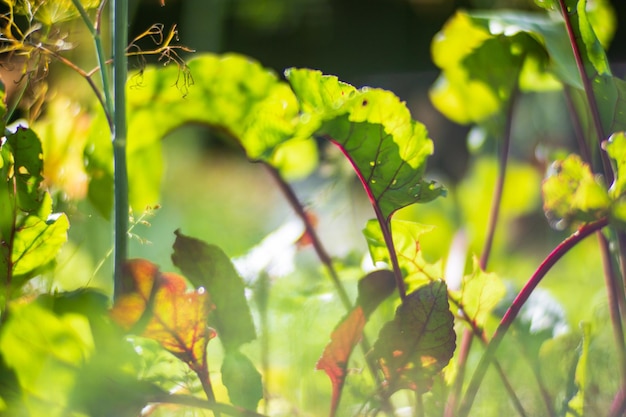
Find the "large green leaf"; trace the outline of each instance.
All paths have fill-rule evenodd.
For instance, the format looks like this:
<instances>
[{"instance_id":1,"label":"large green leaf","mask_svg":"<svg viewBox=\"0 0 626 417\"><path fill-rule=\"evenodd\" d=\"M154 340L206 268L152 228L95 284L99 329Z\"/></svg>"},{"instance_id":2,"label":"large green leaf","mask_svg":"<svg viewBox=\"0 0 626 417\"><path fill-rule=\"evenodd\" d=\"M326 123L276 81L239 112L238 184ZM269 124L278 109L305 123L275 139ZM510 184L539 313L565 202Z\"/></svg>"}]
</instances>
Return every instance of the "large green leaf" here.
<instances>
[{"instance_id":1,"label":"large green leaf","mask_svg":"<svg viewBox=\"0 0 626 417\"><path fill-rule=\"evenodd\" d=\"M447 117L459 123L482 123L506 110L509 101L518 84L523 89L542 90L560 88L548 71L548 60L540 37L536 36L537 32L555 39L550 45L555 54L566 57L568 63L573 62L566 38L556 36L563 26L543 15L514 12L474 13L458 11L446 24L440 33L434 37L432 45L433 62L443 71L430 92L432 103Z\"/></svg>"},{"instance_id":2,"label":"large green leaf","mask_svg":"<svg viewBox=\"0 0 626 417\"><path fill-rule=\"evenodd\" d=\"M226 351L235 351L243 344L257 338L249 307L244 294L244 284L227 255L217 246L208 244L200 240L188 237L177 231L172 258L173 262L185 275L196 288L204 288L210 296L215 308L212 312L211 323L215 328Z\"/></svg>"},{"instance_id":3,"label":"large green leaf","mask_svg":"<svg viewBox=\"0 0 626 417\"><path fill-rule=\"evenodd\" d=\"M454 318L449 309L446 283L442 281L433 281L408 295L404 302L398 307L394 320L385 324L381 330L378 338L373 347L373 353L381 362L391 392L403 388L410 388L423 393L430 390L432 378L448 364L454 353L456 342L456 334L454 330Z\"/></svg>"},{"instance_id":4,"label":"large green leaf","mask_svg":"<svg viewBox=\"0 0 626 417\"><path fill-rule=\"evenodd\" d=\"M185 70L173 65L162 67L149 67L131 77L128 83L128 161L130 197L132 207L139 211L158 201L162 171L161 140L167 133L180 126L189 123L205 124L227 135L240 144L250 160L267 162L276 168L287 178L298 178L308 175L317 165L317 148L311 137L299 135L297 131L299 106L291 89L273 73L254 60L235 54L224 55L202 54L190 59ZM106 186L112 181L111 144L104 117L102 114L92 136L92 145L88 150L89 164L99 173L91 188ZM94 191L95 196L104 206L101 211L108 214L111 202Z\"/></svg>"},{"instance_id":5,"label":"large green leaf","mask_svg":"<svg viewBox=\"0 0 626 417\"><path fill-rule=\"evenodd\" d=\"M289 69L286 75L301 103L302 111L301 119L314 124L316 135L323 137L338 145L353 166L368 195L372 204L382 218L388 221L393 213L398 209L417 202L427 202L445 193L442 187L423 179L427 158L433 151L433 144L424 125L413 120L405 104L389 91L367 88L357 90L331 76L324 76L318 71L303 69Z\"/></svg>"},{"instance_id":6,"label":"large green leaf","mask_svg":"<svg viewBox=\"0 0 626 417\"><path fill-rule=\"evenodd\" d=\"M93 353L94 347L88 321L84 316L76 315L58 316L34 302L13 307L0 335L0 352L9 368L14 370L21 390L24 394L21 401L30 416L66 416L70 393L74 388L79 368Z\"/></svg>"}]
</instances>

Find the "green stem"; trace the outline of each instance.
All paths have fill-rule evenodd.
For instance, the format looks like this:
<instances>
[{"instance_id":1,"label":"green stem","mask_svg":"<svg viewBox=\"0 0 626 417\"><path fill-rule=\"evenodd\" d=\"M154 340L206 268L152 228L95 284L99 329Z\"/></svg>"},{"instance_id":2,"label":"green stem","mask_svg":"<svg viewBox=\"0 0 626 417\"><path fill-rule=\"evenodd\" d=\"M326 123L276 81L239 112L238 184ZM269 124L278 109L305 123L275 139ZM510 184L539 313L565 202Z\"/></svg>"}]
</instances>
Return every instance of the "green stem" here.
<instances>
[{"instance_id":1,"label":"green stem","mask_svg":"<svg viewBox=\"0 0 626 417\"><path fill-rule=\"evenodd\" d=\"M123 267L127 258L128 246L129 211L128 180L126 157L127 123L126 116L126 96L125 92L127 75L127 64L126 47L128 36L128 19L127 0L112 0L113 16L113 95L114 99L113 126L112 132L113 140L114 166L114 243L115 247L114 258L114 293L116 298L122 289Z\"/></svg>"},{"instance_id":2,"label":"green stem","mask_svg":"<svg viewBox=\"0 0 626 417\"><path fill-rule=\"evenodd\" d=\"M500 343L523 306L537 286L549 271L568 251L585 238L591 234L600 230L608 224L608 219L602 219L592 223L586 224L581 227L557 246L544 260L520 292L511 305L500 322L479 363L474 373L461 404L457 417L466 417L469 413L476 395L486 371L493 360Z\"/></svg>"},{"instance_id":3,"label":"green stem","mask_svg":"<svg viewBox=\"0 0 626 417\"><path fill-rule=\"evenodd\" d=\"M111 95L111 91L109 79L109 74L106 68L106 60L99 26L94 25L86 11L79 0L71 0L77 9L85 25L91 33L94 43L101 80L104 97L104 109L112 131L113 128L112 123L112 116L114 112L114 105Z\"/></svg>"},{"instance_id":4,"label":"green stem","mask_svg":"<svg viewBox=\"0 0 626 417\"><path fill-rule=\"evenodd\" d=\"M592 118L598 141L598 145L606 139L604 129L602 125L599 108L593 89L591 80L587 75L580 46L578 42L577 33L580 33L580 30L576 31L569 16L578 16L575 11L570 15L564 0L559 0L559 4L566 28L574 56L577 68L582 80L584 91ZM613 183L613 173L606 152L600 150L603 169L608 184Z\"/></svg>"}]
</instances>

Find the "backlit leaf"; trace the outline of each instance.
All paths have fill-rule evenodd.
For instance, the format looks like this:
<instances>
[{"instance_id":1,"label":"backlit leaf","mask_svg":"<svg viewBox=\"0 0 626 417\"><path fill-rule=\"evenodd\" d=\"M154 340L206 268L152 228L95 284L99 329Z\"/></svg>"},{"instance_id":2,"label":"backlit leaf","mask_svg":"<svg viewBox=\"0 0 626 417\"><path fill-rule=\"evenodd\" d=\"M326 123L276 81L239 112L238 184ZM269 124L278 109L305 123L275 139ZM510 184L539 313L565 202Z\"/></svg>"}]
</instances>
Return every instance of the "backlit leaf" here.
<instances>
[{"instance_id":1,"label":"backlit leaf","mask_svg":"<svg viewBox=\"0 0 626 417\"><path fill-rule=\"evenodd\" d=\"M460 291L451 291L450 296L457 299L463 314L470 320L475 323L478 327L483 328L487 318L505 295L506 291L504 284L496 274L492 273L487 273L480 268L477 258L474 258L472 273L463 277Z\"/></svg>"},{"instance_id":2,"label":"backlit leaf","mask_svg":"<svg viewBox=\"0 0 626 417\"><path fill-rule=\"evenodd\" d=\"M603 147L614 164L615 178L613 183L609 189L609 193L612 199L617 199L623 196L626 192L626 132L615 132L609 139L609 140L603 143Z\"/></svg>"},{"instance_id":3,"label":"backlit leaf","mask_svg":"<svg viewBox=\"0 0 626 417\"><path fill-rule=\"evenodd\" d=\"M215 308L212 313L211 324L217 331L220 340L227 351L236 350L243 344L257 338L249 307L244 294L245 287L242 279L238 274L228 256L217 246L208 244L200 240L185 236L180 231L176 231L176 237L172 258L173 262L188 278L196 288L203 288L211 295Z\"/></svg>"},{"instance_id":4,"label":"backlit leaf","mask_svg":"<svg viewBox=\"0 0 626 417\"><path fill-rule=\"evenodd\" d=\"M12 306L11 311L0 335L0 352L7 366L15 372L22 394L21 403L29 416L66 416L69 396L75 386L78 373L83 364L93 354L94 346L88 322L84 316L73 314L58 316L35 302Z\"/></svg>"},{"instance_id":5,"label":"backlit leaf","mask_svg":"<svg viewBox=\"0 0 626 417\"><path fill-rule=\"evenodd\" d=\"M30 212L35 210L39 207L42 197L42 193L39 187L43 179L43 153L41 144L37 136L32 130L19 127L15 133L7 136L7 142L10 147L13 154L14 162L14 171L16 186L18 207L25 212Z\"/></svg>"},{"instance_id":6,"label":"backlit leaf","mask_svg":"<svg viewBox=\"0 0 626 417\"><path fill-rule=\"evenodd\" d=\"M127 281L131 290L118 297L111 311L112 318L125 329L130 330L142 319L146 318L145 326L141 326L141 335L157 341L167 350L189 365L192 370L200 372L207 367L206 358L206 348L210 339L215 336L215 331L209 327L211 311L213 307L208 293L202 289L189 291L185 280L182 276L171 273L160 273L156 266L145 260L129 260L125 269Z\"/></svg>"},{"instance_id":7,"label":"backlit leaf","mask_svg":"<svg viewBox=\"0 0 626 417\"><path fill-rule=\"evenodd\" d=\"M46 266L53 261L68 237L69 222L66 214L51 213L51 197L46 192L42 198L41 211L37 214L32 214L28 216L18 225L14 236L12 258L14 276L19 277L21 282L32 277L41 268Z\"/></svg>"},{"instance_id":8,"label":"backlit leaf","mask_svg":"<svg viewBox=\"0 0 626 417\"><path fill-rule=\"evenodd\" d=\"M139 211L157 202L163 169L160 140L168 133L187 123L205 124L230 137L241 146L250 160L266 162L275 167L285 178L301 178L311 173L317 164L317 147L311 137L299 135L297 127L299 106L291 89L272 72L250 58L234 54L218 55L201 53L187 62L186 73L174 65L145 68L141 73L130 77L128 84L128 168L131 206ZM101 171L93 188L112 183L111 145L105 119L102 114L91 138L92 147L88 148L89 164ZM102 195L97 194L102 204L110 204Z\"/></svg>"},{"instance_id":9,"label":"backlit leaf","mask_svg":"<svg viewBox=\"0 0 626 417\"><path fill-rule=\"evenodd\" d=\"M443 274L441 262L431 263L424 259L420 244L421 235L432 230L433 226L425 225L415 222L405 220L391 219L392 234L399 265L405 278L405 282L410 289L414 289L426 283L442 278ZM380 226L376 220L369 220L363 232L366 238L373 261L391 264L388 250L386 246Z\"/></svg>"},{"instance_id":10,"label":"backlit leaf","mask_svg":"<svg viewBox=\"0 0 626 417\"><path fill-rule=\"evenodd\" d=\"M263 398L263 389L261 375L257 370L249 358L238 351L226 352L221 368L222 380L223 384L227 387L230 400L232 404L240 406L253 411L257 409L258 402Z\"/></svg>"},{"instance_id":11,"label":"backlit leaf","mask_svg":"<svg viewBox=\"0 0 626 417\"><path fill-rule=\"evenodd\" d=\"M382 365L391 392L404 388L425 392L430 390L432 378L448 364L454 353L456 342L456 334L453 327L455 319L449 309L446 283L442 281L434 281L410 293L396 311L395 319L385 324L381 330L372 351Z\"/></svg>"},{"instance_id":12,"label":"backlit leaf","mask_svg":"<svg viewBox=\"0 0 626 417\"><path fill-rule=\"evenodd\" d=\"M348 360L354 348L360 342L367 318L377 308L379 304L391 294L395 288L395 279L393 273L387 270L372 271L358 282L359 292L356 305L342 320L332 332L330 341L316 365L316 369L325 371L330 378L333 389L331 405L331 416L335 415L339 402L347 373Z\"/></svg>"},{"instance_id":13,"label":"backlit leaf","mask_svg":"<svg viewBox=\"0 0 626 417\"><path fill-rule=\"evenodd\" d=\"M320 370L324 370L329 377L332 385L331 416L335 415L338 406L347 372L347 367L349 358L354 348L362 338L362 333L366 322L366 318L362 306L357 306L341 321L333 331L331 335L331 341L326 347L321 357L316 364L316 369Z\"/></svg>"},{"instance_id":14,"label":"backlit leaf","mask_svg":"<svg viewBox=\"0 0 626 417\"><path fill-rule=\"evenodd\" d=\"M529 30L540 28L547 31L556 24L544 15L500 12L494 13L470 13L459 10L446 24L440 33L434 37L432 45L433 62L443 71L430 92L431 99L436 108L452 120L461 124L480 123L506 110L509 101L518 83L529 80L519 87L535 90L560 88L547 71L547 56L543 47ZM560 47L567 51L566 38Z\"/></svg>"},{"instance_id":15,"label":"backlit leaf","mask_svg":"<svg viewBox=\"0 0 626 417\"><path fill-rule=\"evenodd\" d=\"M577 360L574 377L574 381L570 381L571 392L567 399L567 410L566 417L572 417L579 416L584 414L585 394L589 385L588 370L588 362L591 339L591 325L588 323L581 323L582 339L577 350Z\"/></svg>"},{"instance_id":16,"label":"backlit leaf","mask_svg":"<svg viewBox=\"0 0 626 417\"><path fill-rule=\"evenodd\" d=\"M371 203L386 221L398 209L417 202L427 202L446 193L441 186L423 179L427 158L433 151L433 144L424 125L413 120L405 104L389 91L366 88L357 90L331 76L324 76L318 71L303 69L290 69L285 73L302 105L302 119L319 120L321 127L315 131L316 135L323 137L336 144L350 161L367 193Z\"/></svg>"},{"instance_id":17,"label":"backlit leaf","mask_svg":"<svg viewBox=\"0 0 626 417\"><path fill-rule=\"evenodd\" d=\"M611 203L605 185L591 171L588 165L583 162L578 155L572 154L563 160L553 162L552 173L544 182L542 188L544 200L544 210L548 219L555 223L558 228L575 221L583 222L596 220L607 215Z\"/></svg>"}]
</instances>

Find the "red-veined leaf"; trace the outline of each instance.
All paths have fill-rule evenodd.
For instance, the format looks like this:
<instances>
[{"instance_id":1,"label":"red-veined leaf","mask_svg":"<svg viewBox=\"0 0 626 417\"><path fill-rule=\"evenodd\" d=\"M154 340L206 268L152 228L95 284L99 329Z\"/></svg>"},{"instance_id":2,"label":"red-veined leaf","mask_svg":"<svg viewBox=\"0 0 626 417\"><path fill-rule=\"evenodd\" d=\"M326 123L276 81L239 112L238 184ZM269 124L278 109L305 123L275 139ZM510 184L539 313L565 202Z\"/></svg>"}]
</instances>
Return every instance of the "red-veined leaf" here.
<instances>
[{"instance_id":1,"label":"red-veined leaf","mask_svg":"<svg viewBox=\"0 0 626 417\"><path fill-rule=\"evenodd\" d=\"M430 390L432 378L446 366L452 357L455 349L456 335L453 327L455 319L449 309L446 283L442 281L433 281L410 293L396 311L395 319L385 324L381 330L373 349L382 366L391 392L404 388L426 392Z\"/></svg>"},{"instance_id":2,"label":"red-veined leaf","mask_svg":"<svg viewBox=\"0 0 626 417\"><path fill-rule=\"evenodd\" d=\"M189 292L185 279L181 276L173 273L160 273L157 266L144 259L129 260L125 268L125 276L129 291L119 296L111 311L112 318L125 329L130 330L137 326L139 322L145 320L141 335L157 341L167 350L189 365L192 370L198 372L206 368L206 348L209 341L217 334L208 325L209 316L213 307L206 292L202 288Z\"/></svg>"}]
</instances>

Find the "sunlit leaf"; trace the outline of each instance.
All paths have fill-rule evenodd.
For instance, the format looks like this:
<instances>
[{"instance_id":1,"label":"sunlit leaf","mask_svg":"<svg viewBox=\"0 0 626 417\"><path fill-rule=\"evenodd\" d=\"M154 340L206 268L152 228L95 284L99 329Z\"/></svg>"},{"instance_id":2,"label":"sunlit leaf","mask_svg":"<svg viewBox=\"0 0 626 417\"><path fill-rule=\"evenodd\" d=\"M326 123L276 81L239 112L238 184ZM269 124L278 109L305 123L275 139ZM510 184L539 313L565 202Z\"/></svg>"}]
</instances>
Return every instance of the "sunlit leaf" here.
<instances>
[{"instance_id":1,"label":"sunlit leaf","mask_svg":"<svg viewBox=\"0 0 626 417\"><path fill-rule=\"evenodd\" d=\"M317 147L311 137L299 136L297 131L299 106L291 89L272 72L250 58L234 54L219 55L201 54L189 60L184 69L174 65L145 68L141 73L131 76L128 82L128 161L130 197L132 207L139 211L157 202L163 170L163 159L161 153L161 139L174 129L188 123L205 124L228 136L240 144L250 160L264 161L276 167L285 178L301 178L311 173L317 164ZM112 182L111 145L103 114L101 115L98 129L94 129L91 141L93 146L89 150L90 164L103 171L97 178L106 183ZM101 204L109 203L100 195ZM92 187L103 185L99 182Z\"/></svg>"},{"instance_id":2,"label":"sunlit leaf","mask_svg":"<svg viewBox=\"0 0 626 417\"><path fill-rule=\"evenodd\" d=\"M603 143L603 147L606 151L608 155L614 163L615 178L613 183L609 189L609 193L612 199L618 199L626 193L626 132L615 132L607 141Z\"/></svg>"},{"instance_id":3,"label":"sunlit leaf","mask_svg":"<svg viewBox=\"0 0 626 417\"><path fill-rule=\"evenodd\" d=\"M354 348L360 342L367 318L377 308L379 304L391 294L395 288L395 279L393 273L387 270L372 271L359 281L358 287L359 291L356 305L342 320L332 332L330 341L316 365L316 369L325 371L330 378L333 389L331 405L331 416L336 413L347 373L348 360Z\"/></svg>"},{"instance_id":4,"label":"sunlit leaf","mask_svg":"<svg viewBox=\"0 0 626 417\"><path fill-rule=\"evenodd\" d=\"M566 0L567 11L566 15L571 24L572 30L577 43L585 70L585 75L590 81L599 110L603 130L605 135L609 135L614 132L626 130L626 82L612 75L609 61L603 47L592 26L590 17L586 10L587 6L587 0ZM598 140L605 140L604 136Z\"/></svg>"},{"instance_id":5,"label":"sunlit leaf","mask_svg":"<svg viewBox=\"0 0 626 417\"><path fill-rule=\"evenodd\" d=\"M405 387L424 393L430 390L432 377L439 373L448 363L453 355L456 343L456 334L453 327L455 319L449 310L446 284L442 281L434 281L410 293L396 311L395 320L385 323L373 348L373 354L381 361L391 392Z\"/></svg>"},{"instance_id":6,"label":"sunlit leaf","mask_svg":"<svg viewBox=\"0 0 626 417\"><path fill-rule=\"evenodd\" d=\"M118 297L111 311L112 318L125 329L131 330L143 317L147 317L146 323L142 330L141 335L157 341L167 350L189 365L192 370L199 372L206 368L206 348L210 339L215 336L215 331L209 327L212 305L207 292L202 289L189 292L185 279L179 275L171 273L160 273L156 266L145 260L130 260L126 265L125 277L131 289Z\"/></svg>"},{"instance_id":7,"label":"sunlit leaf","mask_svg":"<svg viewBox=\"0 0 626 417\"><path fill-rule=\"evenodd\" d=\"M88 133L92 120L92 115L79 105L67 97L57 96L52 100L46 101L46 113L34 122L32 127L38 134L41 140L45 162L43 174L45 187L51 187L55 191L59 190L70 199L79 200L86 196L88 179L84 164L84 150L88 137Z\"/></svg>"},{"instance_id":8,"label":"sunlit leaf","mask_svg":"<svg viewBox=\"0 0 626 417\"><path fill-rule=\"evenodd\" d=\"M331 416L335 415L338 406L347 372L347 367L349 358L354 348L362 338L362 333L366 322L366 318L362 306L357 306L342 320L332 332L330 341L316 365L316 369L320 370L324 370L329 377L332 385Z\"/></svg>"},{"instance_id":9,"label":"sunlit leaf","mask_svg":"<svg viewBox=\"0 0 626 417\"><path fill-rule=\"evenodd\" d=\"M494 273L487 273L480 268L477 257L473 259L473 268L470 274L463 277L460 290L451 292L450 296L457 299L462 312L465 316L479 327L483 328L488 317L506 293L506 289L501 279Z\"/></svg>"},{"instance_id":10,"label":"sunlit leaf","mask_svg":"<svg viewBox=\"0 0 626 417\"><path fill-rule=\"evenodd\" d=\"M14 305L0 335L0 352L8 367L14 371L23 395L20 401L30 416L66 416L69 395L74 388L80 367L93 354L94 346L88 322L84 316L73 314L58 316L36 303Z\"/></svg>"},{"instance_id":11,"label":"sunlit leaf","mask_svg":"<svg viewBox=\"0 0 626 417\"><path fill-rule=\"evenodd\" d=\"M13 273L15 277L20 277L21 282L27 279L54 260L59 251L68 238L69 221L65 214L51 213L51 207L52 203L49 194L44 193L40 213L27 216L17 227L14 236L12 257Z\"/></svg>"},{"instance_id":12,"label":"sunlit leaf","mask_svg":"<svg viewBox=\"0 0 626 417\"><path fill-rule=\"evenodd\" d=\"M14 160L14 171L16 186L18 207L22 210L28 212L35 210L39 207L42 197L42 193L39 187L43 179L43 153L41 144L37 136L32 130L19 127L15 133L7 136L7 142L11 148Z\"/></svg>"},{"instance_id":13,"label":"sunlit leaf","mask_svg":"<svg viewBox=\"0 0 626 417\"><path fill-rule=\"evenodd\" d=\"M567 410L566 417L572 417L584 415L585 394L589 385L588 370L588 361L591 339L591 325L588 323L581 323L582 339L577 351L577 362L574 377L574 381L570 381L570 392L567 398Z\"/></svg>"},{"instance_id":14,"label":"sunlit leaf","mask_svg":"<svg viewBox=\"0 0 626 417\"><path fill-rule=\"evenodd\" d=\"M547 71L547 56L542 46L535 37L529 34L529 29L540 28L547 29L556 24L544 15L500 12L494 13L470 13L459 10L446 24L441 32L434 37L432 45L433 62L443 71L430 92L431 99L436 108L452 120L462 124L479 123L504 111L520 80L532 80L532 83L526 82L519 87L535 90L560 88ZM561 47L568 47L566 41Z\"/></svg>"},{"instance_id":15,"label":"sunlit leaf","mask_svg":"<svg viewBox=\"0 0 626 417\"><path fill-rule=\"evenodd\" d=\"M446 193L442 187L423 179L427 158L433 151L433 144L424 125L413 120L405 104L389 91L366 88L359 90L338 81L336 77L324 76L318 71L303 69L289 69L286 75L302 105L302 118L320 121L321 127L314 133L338 145L353 166L373 205L387 221L397 209L419 202L427 202Z\"/></svg>"},{"instance_id":16,"label":"sunlit leaf","mask_svg":"<svg viewBox=\"0 0 626 417\"><path fill-rule=\"evenodd\" d=\"M589 167L577 155L573 154L563 160L554 162L552 168L552 174L545 180L542 188L544 200L544 210L548 219L555 223L558 228L575 221L590 221L598 219L608 214L611 202L604 184L591 171Z\"/></svg>"},{"instance_id":17,"label":"sunlit leaf","mask_svg":"<svg viewBox=\"0 0 626 417\"><path fill-rule=\"evenodd\" d=\"M432 230L433 226L425 225L412 221L392 219L391 224L392 234L399 265L405 278L405 282L410 289L414 289L426 283L442 278L443 274L442 266L440 261L433 263L427 261L423 256L420 244L421 235ZM388 250L386 246L380 226L375 220L369 220L363 232L366 238L373 261L391 264Z\"/></svg>"},{"instance_id":18,"label":"sunlit leaf","mask_svg":"<svg viewBox=\"0 0 626 417\"><path fill-rule=\"evenodd\" d=\"M249 307L245 297L243 280L238 274L228 256L217 246L208 244L200 240L185 236L180 231L176 231L176 237L172 258L173 262L188 278L196 288L204 288L211 296L216 309L212 313L211 324L217 331L220 340L227 351L236 350L243 344L257 338Z\"/></svg>"},{"instance_id":19,"label":"sunlit leaf","mask_svg":"<svg viewBox=\"0 0 626 417\"><path fill-rule=\"evenodd\" d=\"M250 359L238 351L230 351L225 354L221 369L222 381L228 390L230 400L234 404L250 410L256 410L258 403L263 397L263 389L261 376Z\"/></svg>"}]
</instances>

